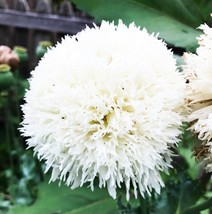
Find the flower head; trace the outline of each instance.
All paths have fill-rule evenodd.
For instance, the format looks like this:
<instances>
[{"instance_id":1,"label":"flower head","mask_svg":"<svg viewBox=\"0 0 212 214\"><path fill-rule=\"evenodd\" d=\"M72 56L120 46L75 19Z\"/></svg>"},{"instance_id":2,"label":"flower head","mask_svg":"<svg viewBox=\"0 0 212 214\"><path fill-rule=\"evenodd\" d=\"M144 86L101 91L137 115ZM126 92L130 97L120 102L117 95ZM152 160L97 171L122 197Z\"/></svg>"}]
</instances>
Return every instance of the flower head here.
<instances>
[{"instance_id":1,"label":"flower head","mask_svg":"<svg viewBox=\"0 0 212 214\"><path fill-rule=\"evenodd\" d=\"M189 122L193 122L191 128L194 132L198 134L199 139L203 141L203 146L205 147L204 158L206 162L206 169L212 173L212 81L212 63L211 59L212 55L212 28L206 25L201 25L200 28L205 32L198 39L199 46L196 54L189 53L185 54L185 63L184 70L186 78L187 78L188 86L187 94L189 102L189 105L191 109L191 113L188 118Z\"/></svg>"},{"instance_id":2,"label":"flower head","mask_svg":"<svg viewBox=\"0 0 212 214\"><path fill-rule=\"evenodd\" d=\"M33 72L30 81L30 87L25 96L26 103L23 107L24 117L21 130L24 136L29 137L28 142L29 147L33 147L39 158L44 159L48 170L52 168L51 181L60 180L65 181L67 185L76 188L88 182L93 190L95 177L99 182L99 187L107 187L109 193L114 199L116 196L116 188L121 187L125 183L127 198L129 200L129 191L132 186L137 198L137 188L142 195L146 192L150 194L153 188L159 193L160 187L164 185L160 175L160 171L166 171L171 165L171 148L177 143L183 118L184 90L184 79L177 71L174 58L163 42L153 35L149 35L145 29L141 30L131 23L128 28L120 21L116 27L113 23L103 22L100 27L88 28L73 37L66 36L61 43L48 51Z\"/></svg>"}]
</instances>

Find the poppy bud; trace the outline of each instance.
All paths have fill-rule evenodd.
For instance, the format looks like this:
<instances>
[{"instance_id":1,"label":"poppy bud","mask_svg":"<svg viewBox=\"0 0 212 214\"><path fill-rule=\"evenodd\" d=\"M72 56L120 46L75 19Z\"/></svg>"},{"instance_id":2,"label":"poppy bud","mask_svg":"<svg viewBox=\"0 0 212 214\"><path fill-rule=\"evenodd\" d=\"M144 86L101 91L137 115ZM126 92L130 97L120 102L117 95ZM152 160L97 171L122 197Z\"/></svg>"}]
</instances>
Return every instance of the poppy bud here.
<instances>
[{"instance_id":1,"label":"poppy bud","mask_svg":"<svg viewBox=\"0 0 212 214\"><path fill-rule=\"evenodd\" d=\"M50 41L41 41L37 47L36 50L36 54L39 60L40 59L41 59L47 51L48 49L52 44Z\"/></svg>"},{"instance_id":2,"label":"poppy bud","mask_svg":"<svg viewBox=\"0 0 212 214\"><path fill-rule=\"evenodd\" d=\"M13 50L18 56L20 61L20 63L24 63L28 60L28 56L27 49L21 46L15 46Z\"/></svg>"},{"instance_id":3,"label":"poppy bud","mask_svg":"<svg viewBox=\"0 0 212 214\"><path fill-rule=\"evenodd\" d=\"M5 64L1 64L0 67L0 91L7 90L13 85L14 79L12 72L9 70L11 69L9 65Z\"/></svg>"}]
</instances>

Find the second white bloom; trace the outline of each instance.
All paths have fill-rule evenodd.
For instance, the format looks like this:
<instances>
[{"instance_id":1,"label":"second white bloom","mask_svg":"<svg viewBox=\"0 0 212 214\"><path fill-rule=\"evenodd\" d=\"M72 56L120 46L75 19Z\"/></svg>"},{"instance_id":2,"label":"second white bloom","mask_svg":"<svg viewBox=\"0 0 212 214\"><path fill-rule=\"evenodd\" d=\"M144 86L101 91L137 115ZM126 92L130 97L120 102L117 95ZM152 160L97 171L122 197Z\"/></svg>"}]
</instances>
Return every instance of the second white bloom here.
<instances>
[{"instance_id":1,"label":"second white bloom","mask_svg":"<svg viewBox=\"0 0 212 214\"><path fill-rule=\"evenodd\" d=\"M205 161L207 171L212 172L212 28L206 25L201 25L200 28L205 32L198 39L199 46L197 50L197 54L191 54L189 53L185 54L185 59L186 65L184 66L184 70L188 83L187 94L191 110L191 114L188 118L192 124L191 128L194 132L198 134L199 139L203 141L201 146L202 150L203 157Z\"/></svg>"}]
</instances>

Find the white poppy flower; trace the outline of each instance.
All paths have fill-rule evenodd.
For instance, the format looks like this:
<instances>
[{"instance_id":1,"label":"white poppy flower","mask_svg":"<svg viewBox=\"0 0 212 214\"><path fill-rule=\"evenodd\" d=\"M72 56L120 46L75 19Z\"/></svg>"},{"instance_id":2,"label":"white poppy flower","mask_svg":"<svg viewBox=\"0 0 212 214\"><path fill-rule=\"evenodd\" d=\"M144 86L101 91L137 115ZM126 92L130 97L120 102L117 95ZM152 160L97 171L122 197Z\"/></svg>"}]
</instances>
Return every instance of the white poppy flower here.
<instances>
[{"instance_id":1,"label":"white poppy flower","mask_svg":"<svg viewBox=\"0 0 212 214\"><path fill-rule=\"evenodd\" d=\"M205 32L198 39L199 46L196 54L189 53L185 54L185 63L184 70L188 83L187 91L187 95L191 112L188 118L188 122L192 122L191 130L198 134L199 139L203 141L202 146L204 149L204 158L206 165L207 171L212 172L212 28L211 28L205 24L199 27Z\"/></svg>"},{"instance_id":2,"label":"white poppy flower","mask_svg":"<svg viewBox=\"0 0 212 214\"><path fill-rule=\"evenodd\" d=\"M126 198L130 197L129 188L133 187L135 198L138 191L142 196L146 191L149 195L153 188L157 193L164 184L160 175L161 170L166 172L171 165L171 148L177 144L183 119L185 89L183 76L177 70L176 63L171 52L167 48L165 44L154 35L149 35L145 29L141 30L131 23L128 28L121 21L116 25L103 21L100 27L88 28L74 36L67 36L55 47L49 50L32 73L30 81L30 88L27 92L25 98L26 102L23 106L24 117L21 130L23 135L28 137L27 144L33 148L39 159L44 159L46 166L46 171L52 169L51 181L59 180L63 181L72 188L80 187L87 183L94 189L94 180L97 180L100 188L107 187L109 194L116 199L116 190L122 186L126 186Z\"/></svg>"}]
</instances>

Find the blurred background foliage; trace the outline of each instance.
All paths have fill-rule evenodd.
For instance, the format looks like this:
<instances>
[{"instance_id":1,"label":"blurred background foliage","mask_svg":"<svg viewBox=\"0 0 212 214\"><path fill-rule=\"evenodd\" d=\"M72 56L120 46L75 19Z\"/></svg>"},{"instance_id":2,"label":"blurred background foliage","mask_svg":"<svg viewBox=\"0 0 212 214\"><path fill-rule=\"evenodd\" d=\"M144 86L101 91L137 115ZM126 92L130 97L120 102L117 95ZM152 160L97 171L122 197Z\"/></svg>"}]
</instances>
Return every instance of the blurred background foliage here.
<instances>
[{"instance_id":1,"label":"blurred background foliage","mask_svg":"<svg viewBox=\"0 0 212 214\"><path fill-rule=\"evenodd\" d=\"M87 12L94 17L97 22L104 20L114 21L117 22L121 18L126 25L133 22L138 26L144 27L151 33L159 33L159 37L165 40L166 42L175 47L180 47L190 51L194 51L197 46L196 37L201 34L197 29L202 23L206 23L211 24L212 22L210 16L211 11L212 13L212 1L208 0L165 0L161 1L157 0L106 0L91 0L87 1L81 0L72 0L79 8Z\"/></svg>"},{"instance_id":2,"label":"blurred background foliage","mask_svg":"<svg viewBox=\"0 0 212 214\"><path fill-rule=\"evenodd\" d=\"M196 137L190 133L185 125L184 130L184 134L178 148L174 151L176 155L173 159L173 167L170 171L170 175L162 175L166 186L160 195L153 193L152 197L148 197L139 201L132 196L130 202L125 201L125 195L120 188L119 193L119 197L117 201L112 200L108 195L107 190L96 187L94 192L85 186L74 190L62 185L59 188L57 183L48 184L49 175L43 175L43 164L38 162L33 155L31 150L26 150L26 140L21 137L18 129L21 119L20 105L24 102L23 98L25 91L28 87L28 83L21 71L28 59L26 49L20 47L16 47L12 50L18 55L18 60L15 66L9 61L4 62L2 67L0 67L0 174L0 213L19 214L93 214L97 213L106 214L124 213L179 214L184 214L188 213L197 214L211 214L212 183L210 175L205 172L198 154L194 157L194 148L198 147L199 143ZM210 14L212 11L212 0L165 0L161 1L157 0L91 0L87 1L81 0L72 0L76 7L86 12L94 18L97 24L104 20L114 21L117 23L120 18L124 23L128 24L132 22L139 26L144 27L151 33L159 33L159 38L164 39L170 49L171 47L176 55L178 53L177 60L179 67L183 62L181 56L185 50L195 52L197 45L196 37L202 33L197 29L200 24L206 23L212 25ZM44 42L35 50L38 58L41 58L45 52L48 43ZM7 67L5 72L5 64L9 64L11 67ZM54 4L59 4L55 0Z\"/></svg>"}]
</instances>

